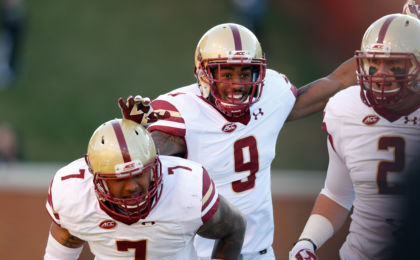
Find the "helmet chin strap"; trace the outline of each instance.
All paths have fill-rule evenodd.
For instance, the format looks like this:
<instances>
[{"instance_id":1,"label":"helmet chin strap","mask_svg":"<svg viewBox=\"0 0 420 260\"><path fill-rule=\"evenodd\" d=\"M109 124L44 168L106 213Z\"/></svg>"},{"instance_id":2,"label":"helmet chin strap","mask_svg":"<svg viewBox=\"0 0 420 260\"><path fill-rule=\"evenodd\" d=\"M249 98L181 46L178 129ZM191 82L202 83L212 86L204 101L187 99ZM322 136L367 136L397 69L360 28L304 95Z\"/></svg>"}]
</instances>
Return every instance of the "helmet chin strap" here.
<instances>
[{"instance_id":1,"label":"helmet chin strap","mask_svg":"<svg viewBox=\"0 0 420 260\"><path fill-rule=\"evenodd\" d=\"M246 114L249 109L249 105L246 109L230 110L226 109L222 102L220 101L216 101L216 99L214 103L220 112L221 112L225 115L229 117L236 118L238 118Z\"/></svg>"}]
</instances>

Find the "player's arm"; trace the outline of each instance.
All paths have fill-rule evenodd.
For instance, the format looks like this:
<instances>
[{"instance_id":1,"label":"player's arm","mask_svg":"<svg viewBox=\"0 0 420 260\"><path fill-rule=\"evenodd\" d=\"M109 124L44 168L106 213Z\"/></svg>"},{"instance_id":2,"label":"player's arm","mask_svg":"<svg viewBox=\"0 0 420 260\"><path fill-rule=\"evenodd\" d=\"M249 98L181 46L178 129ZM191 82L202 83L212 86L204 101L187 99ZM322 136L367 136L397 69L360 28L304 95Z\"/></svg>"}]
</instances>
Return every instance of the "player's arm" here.
<instances>
[{"instance_id":1,"label":"player's arm","mask_svg":"<svg viewBox=\"0 0 420 260\"><path fill-rule=\"evenodd\" d=\"M56 224L57 223L52 222L49 236L47 244L45 251L44 260L74 260L78 258L83 248L85 241L82 240L72 235L65 229Z\"/></svg>"},{"instance_id":2,"label":"player's arm","mask_svg":"<svg viewBox=\"0 0 420 260\"><path fill-rule=\"evenodd\" d=\"M219 208L216 212L197 232L200 236L211 239L216 239L212 255L212 259L238 259L240 255L241 250L244 239L246 226L246 221L242 214L232 205L219 194L220 204Z\"/></svg>"},{"instance_id":3,"label":"player's arm","mask_svg":"<svg viewBox=\"0 0 420 260\"><path fill-rule=\"evenodd\" d=\"M329 98L339 91L357 83L356 70L356 61L354 57L349 59L343 63L335 70L327 76L310 83L298 89L298 95L294 106L287 120L290 121L302 118L310 115L322 110L325 106Z\"/></svg>"},{"instance_id":4,"label":"player's arm","mask_svg":"<svg viewBox=\"0 0 420 260\"><path fill-rule=\"evenodd\" d=\"M183 158L185 157L186 151L186 146L185 142L183 138L178 136L168 134L158 130L155 130L151 132L151 134L154 142L159 153L159 154L164 155L168 155L177 156Z\"/></svg>"},{"instance_id":5,"label":"player's arm","mask_svg":"<svg viewBox=\"0 0 420 260\"><path fill-rule=\"evenodd\" d=\"M310 216L307 221L303 231L292 249L289 253L289 260L299 259L298 255L311 255L312 258L307 259L316 259L315 251L325 243L329 239L341 228L348 216L349 210L343 207L339 204L325 195L320 194L316 201Z\"/></svg>"},{"instance_id":6,"label":"player's arm","mask_svg":"<svg viewBox=\"0 0 420 260\"><path fill-rule=\"evenodd\" d=\"M310 216L307 221L303 231L292 249L289 253L289 260L299 259L298 255L312 254L310 259L316 259L315 250L320 247L338 231L345 222L354 200L354 193L353 184L350 177L349 172L344 162L338 154L332 144L332 140L328 142L329 163L325 185L317 199Z\"/></svg>"}]
</instances>

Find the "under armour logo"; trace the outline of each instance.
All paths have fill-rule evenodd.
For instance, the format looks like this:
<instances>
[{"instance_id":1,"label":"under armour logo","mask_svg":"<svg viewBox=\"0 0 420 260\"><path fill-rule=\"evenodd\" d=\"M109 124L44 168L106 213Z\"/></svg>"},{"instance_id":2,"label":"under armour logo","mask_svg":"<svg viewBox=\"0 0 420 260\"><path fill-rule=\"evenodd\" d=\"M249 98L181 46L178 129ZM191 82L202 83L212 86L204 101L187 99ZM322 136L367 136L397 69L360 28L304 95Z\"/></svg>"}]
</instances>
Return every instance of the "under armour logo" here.
<instances>
[{"instance_id":1,"label":"under armour logo","mask_svg":"<svg viewBox=\"0 0 420 260\"><path fill-rule=\"evenodd\" d=\"M258 113L253 112L253 114L255 118L256 121L258 119L258 115L259 115L263 116L265 114L263 113L261 108L260 107Z\"/></svg>"},{"instance_id":2,"label":"under armour logo","mask_svg":"<svg viewBox=\"0 0 420 260\"><path fill-rule=\"evenodd\" d=\"M181 95L186 93L181 92L178 92L174 93L168 94L169 96L176 97L177 95Z\"/></svg>"},{"instance_id":3,"label":"under armour logo","mask_svg":"<svg viewBox=\"0 0 420 260\"><path fill-rule=\"evenodd\" d=\"M411 119L407 116L405 116L405 120L404 122L405 124L412 123L414 125L418 124L417 123L417 117L415 117Z\"/></svg>"},{"instance_id":4,"label":"under armour logo","mask_svg":"<svg viewBox=\"0 0 420 260\"><path fill-rule=\"evenodd\" d=\"M152 222L141 222L142 225L146 226L150 226L155 224L155 221L150 221Z\"/></svg>"}]
</instances>

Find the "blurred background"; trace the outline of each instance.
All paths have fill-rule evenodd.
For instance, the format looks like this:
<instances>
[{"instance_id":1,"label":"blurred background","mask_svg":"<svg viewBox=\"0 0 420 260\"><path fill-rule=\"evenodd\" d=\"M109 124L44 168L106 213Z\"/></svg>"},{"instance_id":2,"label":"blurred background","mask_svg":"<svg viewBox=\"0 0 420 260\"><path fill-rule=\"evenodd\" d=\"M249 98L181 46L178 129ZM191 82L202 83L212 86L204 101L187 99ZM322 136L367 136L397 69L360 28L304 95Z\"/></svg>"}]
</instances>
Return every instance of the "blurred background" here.
<instances>
[{"instance_id":1,"label":"blurred background","mask_svg":"<svg viewBox=\"0 0 420 260\"><path fill-rule=\"evenodd\" d=\"M193 74L193 55L197 42L205 31L217 24L231 21L245 24L250 21L239 20L239 7L234 2L252 2L252 0L195 1L189 0L167 1L160 0L148 1L121 1L101 0L81 1L43 0L31 1L21 0L24 17L18 60L19 68L14 82L0 90L0 122L9 122L14 128L19 138L20 159L27 161L69 162L85 153L89 137L99 124L120 115L116 99L137 93L154 99L159 94L195 81ZM287 75L292 82L298 87L328 74L342 62L353 55L355 49L359 48L362 35L369 24L385 14L401 11L404 0L337 1L331 0L308 1L298 0L259 0L261 10L253 6L245 16L254 20L257 34L268 59L268 66ZM321 113L307 119L286 124L278 139L278 149L274 167L292 169L326 169L325 134L320 129Z\"/></svg>"},{"instance_id":2,"label":"blurred background","mask_svg":"<svg viewBox=\"0 0 420 260\"><path fill-rule=\"evenodd\" d=\"M256 33L266 54L269 67L287 75L294 85L299 87L330 73L358 49L364 32L371 23L385 14L401 12L405 0L359 0L347 1L325 0L312 1L298 0L229 0L199 1L189 0L167 1L161 0L147 1L75 0L71 1L55 0L0 0L0 170L3 181L0 187L0 202L7 204L0 214L0 259L40 259L44 249L49 221L44 209L44 202L49 180L57 168L83 155L92 132L100 123L120 116L117 98L138 94L153 98L172 89L195 82L193 75L193 56L196 45L202 34L215 25L226 22L236 22L245 25ZM321 128L322 112L302 120L287 123L277 139L277 154L272 166L280 174L285 171L287 176L299 176L303 173L312 173L315 179L305 187L301 182L291 180L291 192L274 192L284 204L274 207L290 217L295 223L287 225L291 233L276 233L277 256L282 259L303 226L317 192L321 186L328 160L325 135ZM30 253L37 257L27 258L9 247L24 243L34 243ZM280 232L285 232L281 222L276 224ZM43 218L35 223L34 217ZM23 174L31 175L12 179ZM15 220L18 215L23 220Z\"/></svg>"}]
</instances>

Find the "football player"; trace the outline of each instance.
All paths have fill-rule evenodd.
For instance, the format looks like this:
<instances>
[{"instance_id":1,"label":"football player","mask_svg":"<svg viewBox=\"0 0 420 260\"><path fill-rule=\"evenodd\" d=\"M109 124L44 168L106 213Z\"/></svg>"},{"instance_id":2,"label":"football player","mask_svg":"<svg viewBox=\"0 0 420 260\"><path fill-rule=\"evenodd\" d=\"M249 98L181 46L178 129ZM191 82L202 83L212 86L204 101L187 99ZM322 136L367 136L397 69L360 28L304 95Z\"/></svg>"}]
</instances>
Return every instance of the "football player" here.
<instances>
[{"instance_id":1,"label":"football player","mask_svg":"<svg viewBox=\"0 0 420 260\"><path fill-rule=\"evenodd\" d=\"M408 166L415 165L415 160L419 157L420 133L420 21L412 16L401 14L391 14L378 19L367 29L362 40L361 49L355 54L359 84L343 90L330 99L326 107L323 123L323 128L328 132L328 141L329 163L325 185L317 199L311 214L298 241L289 253L289 259L316 259L315 250L320 247L341 227L348 215L349 211L353 206L352 220L347 238L339 252L341 259L387 259L396 243L395 236L401 222L404 202L404 180ZM418 173L420 169L412 171Z\"/></svg>"},{"instance_id":2,"label":"football player","mask_svg":"<svg viewBox=\"0 0 420 260\"><path fill-rule=\"evenodd\" d=\"M149 105L150 100L139 97L129 97L126 102L119 98L119 103L124 117L139 122L147 123L145 119L164 118L152 124L148 128L161 154L181 156L203 164L209 171L220 193L243 213L247 220L247 229L241 255L245 259L275 259L272 247L274 227L270 179L271 162L275 156L276 139L285 121L297 119L321 110L330 96L334 94L344 86L350 85L356 78L354 71L347 72L352 75L348 79L341 75L346 63L327 77L297 90L286 76L276 71L266 68L266 60L259 42L253 33L241 25L230 23L217 25L205 33L198 43L194 57L197 83L177 89L160 96ZM198 236L195 243L200 257L209 259L214 241Z\"/></svg>"},{"instance_id":3,"label":"football player","mask_svg":"<svg viewBox=\"0 0 420 260\"><path fill-rule=\"evenodd\" d=\"M213 259L238 259L244 237L246 223L244 217L220 195L204 167L197 163L180 158L157 155L153 141L148 131L138 124L130 120L115 119L101 125L94 133L90 139L86 156L73 162L62 168L57 172L50 186L46 208L53 221L46 248L44 259L77 259L85 242L89 244L90 249L97 259L198 259L193 245L193 238L196 233L216 241L212 254Z\"/></svg>"},{"instance_id":4,"label":"football player","mask_svg":"<svg viewBox=\"0 0 420 260\"><path fill-rule=\"evenodd\" d=\"M407 1L403 7L403 9L402 13L405 14L412 16L415 18L420 19L420 13L419 6L416 2L416 0L407 0Z\"/></svg>"}]
</instances>

